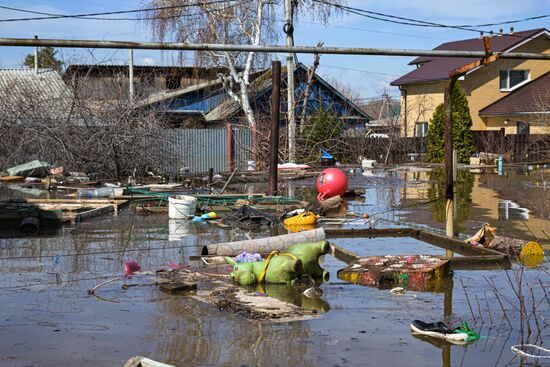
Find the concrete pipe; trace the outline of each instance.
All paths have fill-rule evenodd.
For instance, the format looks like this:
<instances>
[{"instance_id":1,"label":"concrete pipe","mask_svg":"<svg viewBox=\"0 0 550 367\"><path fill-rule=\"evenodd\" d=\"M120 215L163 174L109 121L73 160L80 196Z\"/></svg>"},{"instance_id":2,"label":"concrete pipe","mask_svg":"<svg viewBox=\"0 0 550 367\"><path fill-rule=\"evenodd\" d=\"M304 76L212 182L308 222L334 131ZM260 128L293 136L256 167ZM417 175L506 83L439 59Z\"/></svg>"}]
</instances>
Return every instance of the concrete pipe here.
<instances>
[{"instance_id":1,"label":"concrete pipe","mask_svg":"<svg viewBox=\"0 0 550 367\"><path fill-rule=\"evenodd\" d=\"M302 243L309 243L323 241L325 238L325 233L323 228L316 228L316 229L283 235L271 237L224 243L220 243L203 246L201 254L204 255L235 256L245 251L251 253L269 253L274 250L283 251L287 248L295 244Z\"/></svg>"}]
</instances>

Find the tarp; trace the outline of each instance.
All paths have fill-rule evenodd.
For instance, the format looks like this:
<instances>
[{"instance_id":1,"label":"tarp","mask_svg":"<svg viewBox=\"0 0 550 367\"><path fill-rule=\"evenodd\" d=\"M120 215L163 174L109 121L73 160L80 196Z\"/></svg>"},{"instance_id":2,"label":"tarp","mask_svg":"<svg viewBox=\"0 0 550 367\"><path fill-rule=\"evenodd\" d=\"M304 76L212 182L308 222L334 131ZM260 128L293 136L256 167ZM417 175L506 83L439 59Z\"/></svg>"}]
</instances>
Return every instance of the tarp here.
<instances>
[{"instance_id":1,"label":"tarp","mask_svg":"<svg viewBox=\"0 0 550 367\"><path fill-rule=\"evenodd\" d=\"M8 174L11 176L24 176L43 177L47 176L50 164L49 163L37 160L29 162L13 167L7 169Z\"/></svg>"}]
</instances>

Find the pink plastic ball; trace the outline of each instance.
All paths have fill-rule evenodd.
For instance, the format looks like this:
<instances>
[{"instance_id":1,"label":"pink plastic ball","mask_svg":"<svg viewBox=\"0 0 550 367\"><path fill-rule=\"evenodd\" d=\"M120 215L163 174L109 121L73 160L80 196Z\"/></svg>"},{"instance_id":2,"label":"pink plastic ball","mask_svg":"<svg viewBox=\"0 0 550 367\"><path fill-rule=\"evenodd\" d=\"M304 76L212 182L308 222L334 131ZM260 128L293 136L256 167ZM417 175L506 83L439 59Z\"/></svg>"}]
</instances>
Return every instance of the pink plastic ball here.
<instances>
[{"instance_id":1,"label":"pink plastic ball","mask_svg":"<svg viewBox=\"0 0 550 367\"><path fill-rule=\"evenodd\" d=\"M348 180L346 174L340 170L336 168L328 168L321 172L317 180L316 184L318 192L319 193L317 197L320 202L324 200L338 195L343 195L347 191L348 187Z\"/></svg>"}]
</instances>

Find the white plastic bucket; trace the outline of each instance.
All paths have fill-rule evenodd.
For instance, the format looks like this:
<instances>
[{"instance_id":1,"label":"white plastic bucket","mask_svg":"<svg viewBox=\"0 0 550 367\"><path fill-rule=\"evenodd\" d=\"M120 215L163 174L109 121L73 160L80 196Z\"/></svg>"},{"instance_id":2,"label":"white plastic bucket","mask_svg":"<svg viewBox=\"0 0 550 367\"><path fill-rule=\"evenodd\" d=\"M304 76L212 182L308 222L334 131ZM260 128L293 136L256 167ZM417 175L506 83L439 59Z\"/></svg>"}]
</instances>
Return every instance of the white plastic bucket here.
<instances>
[{"instance_id":1,"label":"white plastic bucket","mask_svg":"<svg viewBox=\"0 0 550 367\"><path fill-rule=\"evenodd\" d=\"M181 195L176 196L168 198L169 204L169 219L184 219L193 217L195 213L196 205L196 198L191 196Z\"/></svg>"},{"instance_id":2,"label":"white plastic bucket","mask_svg":"<svg viewBox=\"0 0 550 367\"><path fill-rule=\"evenodd\" d=\"M186 219L182 220L174 219L169 219L169 241L180 241L186 237L191 236L192 232L193 223Z\"/></svg>"},{"instance_id":3,"label":"white plastic bucket","mask_svg":"<svg viewBox=\"0 0 550 367\"><path fill-rule=\"evenodd\" d=\"M374 160L363 159L362 162L362 167L365 168L373 168L376 163L376 161Z\"/></svg>"}]
</instances>

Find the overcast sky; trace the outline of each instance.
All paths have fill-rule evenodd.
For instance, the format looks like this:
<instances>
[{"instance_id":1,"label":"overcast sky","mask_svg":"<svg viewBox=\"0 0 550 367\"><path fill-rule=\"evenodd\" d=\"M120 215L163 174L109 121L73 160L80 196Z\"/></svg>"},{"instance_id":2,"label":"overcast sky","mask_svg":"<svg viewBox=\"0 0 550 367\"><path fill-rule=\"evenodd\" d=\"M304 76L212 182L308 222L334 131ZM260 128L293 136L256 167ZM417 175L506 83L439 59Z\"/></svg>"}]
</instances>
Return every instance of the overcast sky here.
<instances>
[{"instance_id":1,"label":"overcast sky","mask_svg":"<svg viewBox=\"0 0 550 367\"><path fill-rule=\"evenodd\" d=\"M324 42L325 46L431 49L446 41L478 37L477 33L462 30L418 27L396 24L351 15L335 20L326 27L303 18L295 27L295 44L300 45L315 45L319 42ZM347 0L348 5L372 11L444 24L474 24L498 22L526 18L550 13L550 0L498 1L483 1L465 0L459 1L403 0L380 1L368 0ZM0 22L0 37L21 37L30 38L37 35L41 38L120 40L152 41L150 30L136 21L106 21L75 19L57 19L50 20L15 22ZM350 86L364 98L373 97L385 90L397 96L397 89L389 87L387 83L412 69L407 64L412 58L399 57L323 55L321 59L319 74L329 80L336 79ZM141 1L117 0L80 1L76 0L38 1L33 0L13 1L0 0L0 5L52 13L71 14L124 10L140 8ZM63 51L63 57L72 62L94 62L127 63L127 51ZM3 47L0 53L0 68L19 68L25 55L33 51L29 48ZM154 64L159 65L172 64L178 60L174 53L162 53L155 51L135 51L136 64ZM550 17L514 24L515 31L537 28L550 28ZM0 8L0 19L27 17L32 15ZM485 27L496 32L502 27L507 33L509 26ZM311 63L311 56L299 56L300 62Z\"/></svg>"}]
</instances>

